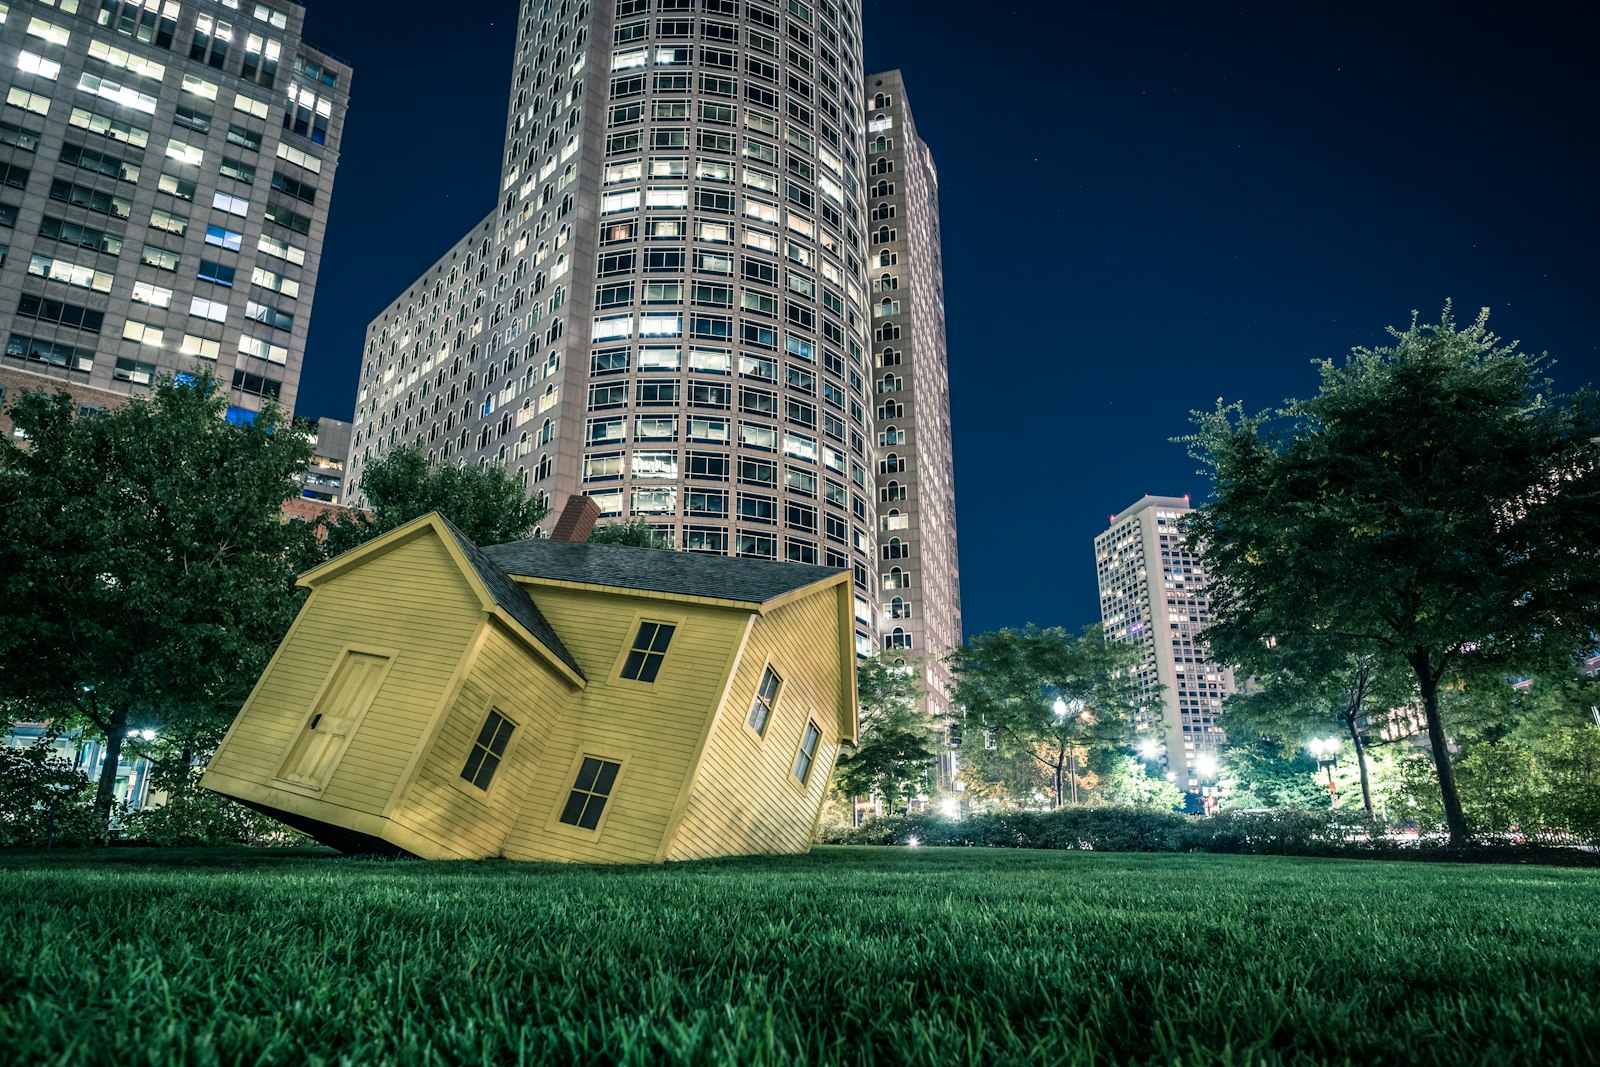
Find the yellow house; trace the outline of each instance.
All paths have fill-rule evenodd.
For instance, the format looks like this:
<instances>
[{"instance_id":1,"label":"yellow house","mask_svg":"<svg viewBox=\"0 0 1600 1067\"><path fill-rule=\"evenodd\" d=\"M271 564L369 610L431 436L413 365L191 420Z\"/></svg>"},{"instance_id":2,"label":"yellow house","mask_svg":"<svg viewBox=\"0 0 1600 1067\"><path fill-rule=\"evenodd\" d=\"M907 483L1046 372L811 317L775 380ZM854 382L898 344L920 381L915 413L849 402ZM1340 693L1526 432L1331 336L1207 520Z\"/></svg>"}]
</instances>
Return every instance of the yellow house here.
<instances>
[{"instance_id":1,"label":"yellow house","mask_svg":"<svg viewBox=\"0 0 1600 1067\"><path fill-rule=\"evenodd\" d=\"M856 731L852 598L847 570L556 540L529 540L479 549L445 518L432 513L304 574L308 600L208 766L202 784L344 850L446 858L642 862L808 850L835 758ZM564 515L558 530L588 535L594 502L576 497L581 516Z\"/></svg>"}]
</instances>

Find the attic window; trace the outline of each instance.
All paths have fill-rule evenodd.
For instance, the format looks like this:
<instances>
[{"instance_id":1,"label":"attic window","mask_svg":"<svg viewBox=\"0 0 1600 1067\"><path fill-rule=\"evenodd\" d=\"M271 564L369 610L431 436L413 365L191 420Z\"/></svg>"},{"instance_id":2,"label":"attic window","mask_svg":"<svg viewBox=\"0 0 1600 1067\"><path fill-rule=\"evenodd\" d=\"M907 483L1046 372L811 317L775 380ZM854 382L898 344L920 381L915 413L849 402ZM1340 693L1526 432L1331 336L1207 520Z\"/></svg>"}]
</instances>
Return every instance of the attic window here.
<instances>
[{"instance_id":1,"label":"attic window","mask_svg":"<svg viewBox=\"0 0 1600 1067\"><path fill-rule=\"evenodd\" d=\"M675 631L675 626L666 622L642 622L621 671L621 678L648 683L655 681L666 650Z\"/></svg>"},{"instance_id":2,"label":"attic window","mask_svg":"<svg viewBox=\"0 0 1600 1067\"><path fill-rule=\"evenodd\" d=\"M750 708L748 724L758 736L763 736L768 726L781 680L769 665L764 671L755 697Z\"/></svg>"},{"instance_id":3,"label":"attic window","mask_svg":"<svg viewBox=\"0 0 1600 1067\"><path fill-rule=\"evenodd\" d=\"M618 763L585 756L583 760L573 788L559 819L562 823L593 831L598 825L621 765Z\"/></svg>"},{"instance_id":4,"label":"attic window","mask_svg":"<svg viewBox=\"0 0 1600 1067\"><path fill-rule=\"evenodd\" d=\"M792 773L800 783L805 784L814 763L820 737L820 730L814 723L808 722L798 751L796 755Z\"/></svg>"},{"instance_id":5,"label":"attic window","mask_svg":"<svg viewBox=\"0 0 1600 1067\"><path fill-rule=\"evenodd\" d=\"M491 781L499 766L514 728L512 724L496 711L491 710L468 758L461 777L480 789L487 790Z\"/></svg>"}]
</instances>

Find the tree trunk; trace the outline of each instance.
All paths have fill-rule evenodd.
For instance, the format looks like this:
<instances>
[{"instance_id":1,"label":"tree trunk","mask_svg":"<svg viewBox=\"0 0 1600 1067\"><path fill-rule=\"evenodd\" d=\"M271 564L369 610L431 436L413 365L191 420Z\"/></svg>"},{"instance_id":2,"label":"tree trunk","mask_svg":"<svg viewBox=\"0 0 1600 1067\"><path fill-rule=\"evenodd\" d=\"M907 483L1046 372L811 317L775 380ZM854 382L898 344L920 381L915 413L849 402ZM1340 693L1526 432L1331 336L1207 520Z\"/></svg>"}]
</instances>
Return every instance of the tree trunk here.
<instances>
[{"instance_id":1,"label":"tree trunk","mask_svg":"<svg viewBox=\"0 0 1600 1067\"><path fill-rule=\"evenodd\" d=\"M1075 747L1069 751L1068 760L1071 790L1071 801L1075 807L1079 801L1077 767L1076 762L1076 752Z\"/></svg>"},{"instance_id":2,"label":"tree trunk","mask_svg":"<svg viewBox=\"0 0 1600 1067\"><path fill-rule=\"evenodd\" d=\"M1438 700L1438 684L1433 675L1428 657L1423 653L1420 659L1414 662L1423 703L1431 750L1435 764L1451 846L1464 846L1472 843L1460 802Z\"/></svg>"},{"instance_id":3,"label":"tree trunk","mask_svg":"<svg viewBox=\"0 0 1600 1067\"><path fill-rule=\"evenodd\" d=\"M1053 769L1054 808L1059 809L1063 802L1063 784L1062 761L1064 757L1058 755L1058 759Z\"/></svg>"},{"instance_id":4,"label":"tree trunk","mask_svg":"<svg viewBox=\"0 0 1600 1067\"><path fill-rule=\"evenodd\" d=\"M115 804L115 787L122 749L127 732L127 709L116 708L108 721L104 742L104 757L97 787L96 808L100 816L102 829L108 832L112 810Z\"/></svg>"},{"instance_id":5,"label":"tree trunk","mask_svg":"<svg viewBox=\"0 0 1600 1067\"><path fill-rule=\"evenodd\" d=\"M1350 719L1347 724L1357 757L1364 808L1369 819L1374 817L1366 749L1355 721Z\"/></svg>"}]
</instances>

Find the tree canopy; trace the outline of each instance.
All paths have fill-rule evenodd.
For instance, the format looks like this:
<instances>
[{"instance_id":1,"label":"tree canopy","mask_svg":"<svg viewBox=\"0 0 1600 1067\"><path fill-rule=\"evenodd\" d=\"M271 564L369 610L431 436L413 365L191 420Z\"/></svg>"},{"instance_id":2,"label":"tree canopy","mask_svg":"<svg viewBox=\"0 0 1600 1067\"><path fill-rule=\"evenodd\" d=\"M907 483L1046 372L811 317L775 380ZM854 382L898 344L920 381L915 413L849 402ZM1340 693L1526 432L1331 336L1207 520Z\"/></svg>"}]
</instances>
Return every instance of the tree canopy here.
<instances>
[{"instance_id":1,"label":"tree canopy","mask_svg":"<svg viewBox=\"0 0 1600 1067\"><path fill-rule=\"evenodd\" d=\"M1567 661L1592 645L1600 623L1600 477L1596 470L1600 417L1592 390L1560 398L1542 376L1547 359L1523 353L1489 333L1486 314L1460 328L1447 307L1438 324L1391 331L1391 346L1356 349L1345 362L1321 361L1318 394L1251 417L1234 404L1196 415L1190 450L1213 475L1215 500L1201 506L1191 521L1191 544L1202 547L1211 573L1212 645L1225 653L1298 636L1347 640L1350 652L1379 648L1407 664L1423 708L1449 830L1457 844L1468 839L1449 757L1450 734L1440 712L1439 688L1459 673L1511 672Z\"/></svg>"},{"instance_id":2,"label":"tree canopy","mask_svg":"<svg viewBox=\"0 0 1600 1067\"><path fill-rule=\"evenodd\" d=\"M965 763L976 773L1012 777L1031 765L1044 775L1057 807L1068 797L1076 802L1080 759L1092 750L1128 745L1140 724L1140 689L1133 672L1141 654L1135 646L1106 641L1100 626L1091 626L1074 636L1061 627L1041 628L1031 624L1023 629L1006 629L977 635L951 655L957 680L951 699L966 712L962 751Z\"/></svg>"},{"instance_id":3,"label":"tree canopy","mask_svg":"<svg viewBox=\"0 0 1600 1067\"><path fill-rule=\"evenodd\" d=\"M367 502L367 512L350 510L338 513L325 523L327 552L337 555L433 511L439 511L478 545L493 545L526 538L546 514L546 509L527 495L517 478L500 466L430 465L423 447L414 444L396 448L366 467L358 485Z\"/></svg>"},{"instance_id":4,"label":"tree canopy","mask_svg":"<svg viewBox=\"0 0 1600 1067\"><path fill-rule=\"evenodd\" d=\"M284 523L280 507L298 490L294 479L311 457L307 438L271 405L245 426L223 420L227 394L208 376L158 381L151 394L106 413L78 417L71 396L26 393L11 404L10 415L26 440L0 444L0 700L12 701L39 719L82 726L104 738L108 756L96 799L103 814L110 810L121 747L132 731L155 730L167 745L195 751L217 742L291 622L300 602L293 578L314 557L314 540L306 526Z\"/></svg>"},{"instance_id":5,"label":"tree canopy","mask_svg":"<svg viewBox=\"0 0 1600 1067\"><path fill-rule=\"evenodd\" d=\"M920 662L907 660L903 653L880 651L858 664L858 701L860 708L859 743L853 752L838 757L833 788L844 797L880 796L886 812L893 811L897 803L927 788L935 757L933 744L936 725L921 709Z\"/></svg>"},{"instance_id":6,"label":"tree canopy","mask_svg":"<svg viewBox=\"0 0 1600 1067\"><path fill-rule=\"evenodd\" d=\"M667 547L657 540L654 530L646 520L641 519L630 522L598 524L592 531L588 539L588 543L618 545L645 548L663 548Z\"/></svg>"}]
</instances>

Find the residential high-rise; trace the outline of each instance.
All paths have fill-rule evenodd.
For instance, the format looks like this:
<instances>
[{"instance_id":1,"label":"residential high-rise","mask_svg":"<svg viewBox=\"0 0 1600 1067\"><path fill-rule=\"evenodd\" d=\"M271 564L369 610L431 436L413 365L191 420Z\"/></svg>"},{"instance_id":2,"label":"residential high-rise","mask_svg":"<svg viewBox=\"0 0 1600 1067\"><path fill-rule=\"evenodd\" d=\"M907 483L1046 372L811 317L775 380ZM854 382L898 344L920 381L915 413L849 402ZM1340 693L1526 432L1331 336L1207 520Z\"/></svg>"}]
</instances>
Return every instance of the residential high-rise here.
<instances>
[{"instance_id":1,"label":"residential high-rise","mask_svg":"<svg viewBox=\"0 0 1600 1067\"><path fill-rule=\"evenodd\" d=\"M1107 639L1138 645L1144 656L1137 671L1153 719L1159 718L1167 730L1158 756L1179 788L1195 793L1215 784L1215 765L1224 737L1220 722L1223 700L1235 690L1232 670L1213 663L1199 635L1211 621L1204 559L1186 549L1179 522L1191 509L1188 498L1146 496L1111 519L1111 527L1094 539L1102 618Z\"/></svg>"},{"instance_id":2,"label":"residential high-rise","mask_svg":"<svg viewBox=\"0 0 1600 1067\"><path fill-rule=\"evenodd\" d=\"M229 391L230 418L248 418L269 396L293 410L350 83L349 67L301 41L304 7L284 0L39 0L0 4L0 76L8 81L0 123L0 294L0 391L67 388L85 408L103 408L144 390L157 374L209 368Z\"/></svg>"},{"instance_id":3,"label":"residential high-rise","mask_svg":"<svg viewBox=\"0 0 1600 1067\"><path fill-rule=\"evenodd\" d=\"M937 177L930 150L917 134L900 71L894 70L867 77L868 268L872 333L875 456L883 645L925 659L925 709L943 721L950 719L948 689L952 680L944 657L962 641L956 536L952 445Z\"/></svg>"},{"instance_id":4,"label":"residential high-rise","mask_svg":"<svg viewBox=\"0 0 1600 1067\"><path fill-rule=\"evenodd\" d=\"M877 646L878 563L866 279L865 129L858 0L527 0L521 5L498 204L488 217L370 325L361 371L349 477L393 446L421 441L434 460L505 464L558 511L570 493L593 496L607 517L646 519L673 548L850 568L854 573L858 644L863 653Z\"/></svg>"}]
</instances>

